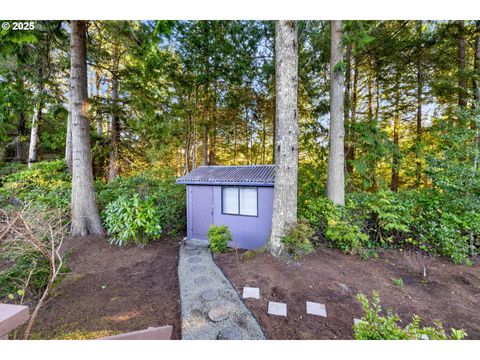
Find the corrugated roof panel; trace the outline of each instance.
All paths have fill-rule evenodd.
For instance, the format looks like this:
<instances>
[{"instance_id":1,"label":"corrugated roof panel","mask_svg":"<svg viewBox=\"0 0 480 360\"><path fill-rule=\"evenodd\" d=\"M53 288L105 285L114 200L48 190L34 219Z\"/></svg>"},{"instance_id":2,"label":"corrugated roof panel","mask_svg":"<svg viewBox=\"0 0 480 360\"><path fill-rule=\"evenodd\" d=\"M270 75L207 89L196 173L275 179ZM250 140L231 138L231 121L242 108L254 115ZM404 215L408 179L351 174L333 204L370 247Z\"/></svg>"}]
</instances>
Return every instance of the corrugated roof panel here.
<instances>
[{"instance_id":1,"label":"corrugated roof panel","mask_svg":"<svg viewBox=\"0 0 480 360\"><path fill-rule=\"evenodd\" d=\"M246 165L244 166L202 166L197 168L184 176L180 177L177 181L178 184L191 184L208 185L206 184L241 185L274 186L274 181L275 165Z\"/></svg>"}]
</instances>

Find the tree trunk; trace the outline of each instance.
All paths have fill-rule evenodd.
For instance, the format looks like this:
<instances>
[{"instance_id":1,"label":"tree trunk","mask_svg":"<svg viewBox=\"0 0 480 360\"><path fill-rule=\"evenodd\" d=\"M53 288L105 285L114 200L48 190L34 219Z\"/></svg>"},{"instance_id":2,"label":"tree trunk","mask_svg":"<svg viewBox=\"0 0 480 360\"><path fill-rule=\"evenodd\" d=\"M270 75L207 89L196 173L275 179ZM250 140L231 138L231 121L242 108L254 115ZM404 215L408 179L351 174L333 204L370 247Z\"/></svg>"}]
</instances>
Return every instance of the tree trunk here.
<instances>
[{"instance_id":1,"label":"tree trunk","mask_svg":"<svg viewBox=\"0 0 480 360\"><path fill-rule=\"evenodd\" d=\"M480 107L480 20L476 20L476 45L474 59L474 69L473 80L475 107ZM479 130L477 125L474 120L472 123L472 128L475 132L474 145L475 150L474 161L474 174L477 174L478 163L479 157L478 153L479 141Z\"/></svg>"},{"instance_id":2,"label":"tree trunk","mask_svg":"<svg viewBox=\"0 0 480 360\"><path fill-rule=\"evenodd\" d=\"M248 110L246 105L245 108L245 149L246 160L247 164L251 164L250 161L250 140L249 127L249 123Z\"/></svg>"},{"instance_id":3,"label":"tree trunk","mask_svg":"<svg viewBox=\"0 0 480 360\"><path fill-rule=\"evenodd\" d=\"M354 63L354 70L353 89L352 93L351 114L349 118L348 129L348 133L346 159L346 168L348 176L353 176L354 167L352 163L355 159L355 143L353 127L356 121L357 110L358 96L359 65L359 60L357 56L355 56Z\"/></svg>"},{"instance_id":4,"label":"tree trunk","mask_svg":"<svg viewBox=\"0 0 480 360\"><path fill-rule=\"evenodd\" d=\"M276 88L276 125L275 158L275 185L271 234L268 245L271 253L275 256L281 255L283 249L282 238L290 227L296 223L297 217L297 188L298 166L298 133L297 110L298 75L298 54L296 22L280 20L276 22L275 31L275 66Z\"/></svg>"},{"instance_id":5,"label":"tree trunk","mask_svg":"<svg viewBox=\"0 0 480 360\"><path fill-rule=\"evenodd\" d=\"M17 134L15 138L15 161L25 161L25 156L24 141L27 134L26 121L26 116L24 107L22 106L19 110L19 117L17 127ZM19 94L24 94L24 79L18 74L16 74L16 82Z\"/></svg>"},{"instance_id":6,"label":"tree trunk","mask_svg":"<svg viewBox=\"0 0 480 360\"><path fill-rule=\"evenodd\" d=\"M213 127L212 132L210 136L210 140L209 159L209 165L215 165L216 159L216 131L217 133L216 126L216 122L214 119L213 123Z\"/></svg>"},{"instance_id":7,"label":"tree trunk","mask_svg":"<svg viewBox=\"0 0 480 360\"><path fill-rule=\"evenodd\" d=\"M394 113L393 136L393 140L395 147L392 164L391 181L390 187L392 191L397 191L399 186L399 160L398 156L399 148L399 137L400 115L400 103L399 74L397 71L397 75L395 81L395 108Z\"/></svg>"},{"instance_id":8,"label":"tree trunk","mask_svg":"<svg viewBox=\"0 0 480 360\"><path fill-rule=\"evenodd\" d=\"M216 159L216 148L217 126L217 87L216 82L213 87L213 104L211 112L212 112L212 128L210 137L209 158L209 165L215 165Z\"/></svg>"},{"instance_id":9,"label":"tree trunk","mask_svg":"<svg viewBox=\"0 0 480 360\"><path fill-rule=\"evenodd\" d=\"M264 115L262 118L262 164L265 164L266 158L266 123Z\"/></svg>"},{"instance_id":10,"label":"tree trunk","mask_svg":"<svg viewBox=\"0 0 480 360\"><path fill-rule=\"evenodd\" d=\"M93 182L93 175L91 154L87 99L88 99L87 90L86 45L86 21L71 21L71 60L70 85L72 120L72 163L73 167L72 182L71 215L71 236L83 236L90 234L103 235L105 232L101 222L96 204Z\"/></svg>"},{"instance_id":11,"label":"tree trunk","mask_svg":"<svg viewBox=\"0 0 480 360\"><path fill-rule=\"evenodd\" d=\"M205 124L203 127L203 132L202 151L202 164L203 166L207 166L208 164L207 149L208 151L208 141L207 128Z\"/></svg>"},{"instance_id":12,"label":"tree trunk","mask_svg":"<svg viewBox=\"0 0 480 360\"><path fill-rule=\"evenodd\" d=\"M17 127L17 135L15 139L15 160L18 161L23 161L24 159L24 150L22 138L23 139L27 132L26 129L26 125L25 112L22 110L19 115L19 119Z\"/></svg>"},{"instance_id":13,"label":"tree trunk","mask_svg":"<svg viewBox=\"0 0 480 360\"><path fill-rule=\"evenodd\" d=\"M196 167L197 143L196 134L196 130L194 125L193 134L193 142L192 159L192 169L193 171Z\"/></svg>"},{"instance_id":14,"label":"tree trunk","mask_svg":"<svg viewBox=\"0 0 480 360\"><path fill-rule=\"evenodd\" d=\"M415 155L416 159L416 186L419 187L421 183L422 171L422 166L420 156L420 151L422 140L422 120L423 88L422 59L422 49L421 51L422 43L421 44L422 36L422 22L420 19L417 23L418 48L416 68L417 74L417 100L416 123L416 151Z\"/></svg>"},{"instance_id":15,"label":"tree trunk","mask_svg":"<svg viewBox=\"0 0 480 360\"><path fill-rule=\"evenodd\" d=\"M186 142L185 151L185 172L186 174L190 172L190 150L191 146L192 126L192 115L189 111L188 118L188 130Z\"/></svg>"},{"instance_id":16,"label":"tree trunk","mask_svg":"<svg viewBox=\"0 0 480 360\"><path fill-rule=\"evenodd\" d=\"M275 163L275 159L276 139L276 96L275 92L273 96L272 107L272 163Z\"/></svg>"},{"instance_id":17,"label":"tree trunk","mask_svg":"<svg viewBox=\"0 0 480 360\"><path fill-rule=\"evenodd\" d=\"M100 94L101 78L97 69L95 72L95 95L98 101ZM97 134L100 136L104 135L103 134L103 126L102 115L98 113L96 113L97 120L96 118Z\"/></svg>"},{"instance_id":18,"label":"tree trunk","mask_svg":"<svg viewBox=\"0 0 480 360\"><path fill-rule=\"evenodd\" d=\"M67 166L68 171L71 175L72 173L72 114L70 105L69 103L68 109L69 107L67 122L66 144L65 145L65 159Z\"/></svg>"},{"instance_id":19,"label":"tree trunk","mask_svg":"<svg viewBox=\"0 0 480 360\"><path fill-rule=\"evenodd\" d=\"M346 65L345 78L345 83L344 106L344 119L345 135L345 139L349 139L350 110L351 100L350 102L351 90L351 70L352 45L350 42L346 47L346 57L345 61ZM351 171L348 164L347 159L345 159L345 170L348 175ZM348 145L346 141L344 147L344 152L347 157L348 151Z\"/></svg>"},{"instance_id":20,"label":"tree trunk","mask_svg":"<svg viewBox=\"0 0 480 360\"><path fill-rule=\"evenodd\" d=\"M120 123L118 113L118 81L116 73L116 68L113 73L112 82L112 94L111 98L112 108L111 120L110 133L110 148L109 171L109 175L108 180L111 181L118 177L119 173L118 150L118 145L120 134Z\"/></svg>"},{"instance_id":21,"label":"tree trunk","mask_svg":"<svg viewBox=\"0 0 480 360\"><path fill-rule=\"evenodd\" d=\"M476 20L476 43L474 59L474 74L473 78L474 98L476 103L475 106L480 108L480 20Z\"/></svg>"},{"instance_id":22,"label":"tree trunk","mask_svg":"<svg viewBox=\"0 0 480 360\"><path fill-rule=\"evenodd\" d=\"M458 107L465 107L466 103L466 87L465 64L465 28L463 20L457 20L458 30L458 89Z\"/></svg>"},{"instance_id":23,"label":"tree trunk","mask_svg":"<svg viewBox=\"0 0 480 360\"><path fill-rule=\"evenodd\" d=\"M368 98L368 110L367 115L370 121L373 117L373 103L372 80L372 76L370 72L369 72L367 76Z\"/></svg>"},{"instance_id":24,"label":"tree trunk","mask_svg":"<svg viewBox=\"0 0 480 360\"><path fill-rule=\"evenodd\" d=\"M37 85L36 96L37 97L34 112L32 119L31 131L30 136L29 154L28 161L28 167L31 168L32 164L38 161L38 156L39 134L39 128L42 117L43 99L42 101L44 87L41 79L39 79L39 84Z\"/></svg>"},{"instance_id":25,"label":"tree trunk","mask_svg":"<svg viewBox=\"0 0 480 360\"><path fill-rule=\"evenodd\" d=\"M233 153L233 165L236 165L237 157L237 121L235 116L234 121L234 133L233 138L234 136Z\"/></svg>"},{"instance_id":26,"label":"tree trunk","mask_svg":"<svg viewBox=\"0 0 480 360\"><path fill-rule=\"evenodd\" d=\"M336 69L337 66L343 62L342 33L342 21L331 21L331 45L330 68L330 115L329 138L329 152L326 191L327 198L336 204L343 206L345 202L344 169L344 107L344 95L343 91L344 85L344 74L342 69Z\"/></svg>"}]
</instances>

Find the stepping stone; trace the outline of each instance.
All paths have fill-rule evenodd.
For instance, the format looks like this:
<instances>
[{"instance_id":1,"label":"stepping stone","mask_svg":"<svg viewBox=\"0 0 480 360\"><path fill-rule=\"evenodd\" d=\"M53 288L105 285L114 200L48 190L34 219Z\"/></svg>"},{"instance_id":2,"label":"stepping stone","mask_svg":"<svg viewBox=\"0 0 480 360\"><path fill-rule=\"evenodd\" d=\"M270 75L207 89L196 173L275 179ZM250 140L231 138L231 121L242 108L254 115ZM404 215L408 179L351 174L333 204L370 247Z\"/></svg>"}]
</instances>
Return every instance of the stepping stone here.
<instances>
[{"instance_id":1,"label":"stepping stone","mask_svg":"<svg viewBox=\"0 0 480 360\"><path fill-rule=\"evenodd\" d=\"M260 295L259 290L259 288L245 287L243 289L243 298L250 298L259 299Z\"/></svg>"},{"instance_id":2,"label":"stepping stone","mask_svg":"<svg viewBox=\"0 0 480 360\"><path fill-rule=\"evenodd\" d=\"M202 252L199 250L187 250L187 254L190 255L198 255Z\"/></svg>"},{"instance_id":3,"label":"stepping stone","mask_svg":"<svg viewBox=\"0 0 480 360\"><path fill-rule=\"evenodd\" d=\"M195 284L199 285L203 285L207 284L211 282L211 278L207 276L202 276L198 277L194 280Z\"/></svg>"},{"instance_id":4,"label":"stepping stone","mask_svg":"<svg viewBox=\"0 0 480 360\"><path fill-rule=\"evenodd\" d=\"M197 263L201 261L202 260L201 257L197 256L193 256L195 257L190 257L188 260L189 263Z\"/></svg>"},{"instance_id":5,"label":"stepping stone","mask_svg":"<svg viewBox=\"0 0 480 360\"><path fill-rule=\"evenodd\" d=\"M219 332L217 336L217 340L240 340L242 339L240 331L237 328L233 327L228 327L223 329Z\"/></svg>"},{"instance_id":6,"label":"stepping stone","mask_svg":"<svg viewBox=\"0 0 480 360\"><path fill-rule=\"evenodd\" d=\"M274 302L270 301L268 305L268 309L267 313L271 315L283 316L287 316L287 304L283 303Z\"/></svg>"},{"instance_id":7,"label":"stepping stone","mask_svg":"<svg viewBox=\"0 0 480 360\"><path fill-rule=\"evenodd\" d=\"M219 294L219 291L215 289L208 289L204 291L203 291L201 295L202 298L207 301L212 301L218 298Z\"/></svg>"},{"instance_id":8,"label":"stepping stone","mask_svg":"<svg viewBox=\"0 0 480 360\"><path fill-rule=\"evenodd\" d=\"M194 265L189 269L193 272L202 272L207 268L203 265Z\"/></svg>"},{"instance_id":9,"label":"stepping stone","mask_svg":"<svg viewBox=\"0 0 480 360\"><path fill-rule=\"evenodd\" d=\"M227 319L229 316L230 311L226 308L222 307L217 307L212 309L211 309L208 314L208 317L214 322L219 322Z\"/></svg>"},{"instance_id":10,"label":"stepping stone","mask_svg":"<svg viewBox=\"0 0 480 360\"><path fill-rule=\"evenodd\" d=\"M311 302L307 301L306 303L306 307L307 313L308 314L325 317L327 317L326 308L324 304L317 303L315 302Z\"/></svg>"}]
</instances>

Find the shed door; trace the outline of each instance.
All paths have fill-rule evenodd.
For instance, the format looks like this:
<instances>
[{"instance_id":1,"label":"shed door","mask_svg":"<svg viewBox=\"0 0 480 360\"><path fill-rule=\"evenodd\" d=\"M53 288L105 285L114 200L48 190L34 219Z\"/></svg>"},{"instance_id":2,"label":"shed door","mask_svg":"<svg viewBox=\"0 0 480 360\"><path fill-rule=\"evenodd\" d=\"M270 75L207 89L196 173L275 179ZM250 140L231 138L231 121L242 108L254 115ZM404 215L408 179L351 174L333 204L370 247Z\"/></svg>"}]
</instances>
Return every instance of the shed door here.
<instances>
[{"instance_id":1,"label":"shed door","mask_svg":"<svg viewBox=\"0 0 480 360\"><path fill-rule=\"evenodd\" d=\"M191 229L193 237L199 239L207 239L207 233L210 226L213 222L213 186L190 186L191 192L192 220Z\"/></svg>"}]
</instances>

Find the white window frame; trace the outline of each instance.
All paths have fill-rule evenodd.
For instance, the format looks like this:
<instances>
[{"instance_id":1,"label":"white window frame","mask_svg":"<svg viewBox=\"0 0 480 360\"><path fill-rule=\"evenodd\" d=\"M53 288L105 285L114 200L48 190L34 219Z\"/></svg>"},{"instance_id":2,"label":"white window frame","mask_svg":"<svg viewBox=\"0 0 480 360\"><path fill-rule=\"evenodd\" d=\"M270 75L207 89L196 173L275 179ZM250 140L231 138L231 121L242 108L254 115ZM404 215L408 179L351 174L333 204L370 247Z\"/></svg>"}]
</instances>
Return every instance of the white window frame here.
<instances>
[{"instance_id":1,"label":"white window frame","mask_svg":"<svg viewBox=\"0 0 480 360\"><path fill-rule=\"evenodd\" d=\"M221 211L222 215L244 216L251 217L258 217L258 187L252 186L222 186L221 189ZM242 214L242 208L240 200L240 189L243 188L255 189L256 193L256 210L255 215L249 214ZM226 189L227 188L236 188L237 190L237 206L238 212L236 213L228 213L224 211L224 200L223 202L224 196L224 189Z\"/></svg>"}]
</instances>

